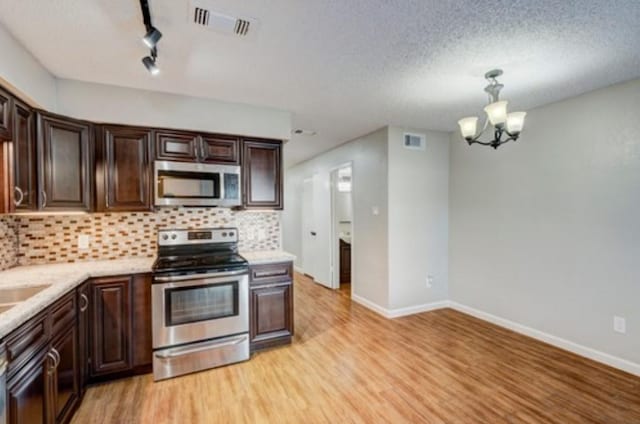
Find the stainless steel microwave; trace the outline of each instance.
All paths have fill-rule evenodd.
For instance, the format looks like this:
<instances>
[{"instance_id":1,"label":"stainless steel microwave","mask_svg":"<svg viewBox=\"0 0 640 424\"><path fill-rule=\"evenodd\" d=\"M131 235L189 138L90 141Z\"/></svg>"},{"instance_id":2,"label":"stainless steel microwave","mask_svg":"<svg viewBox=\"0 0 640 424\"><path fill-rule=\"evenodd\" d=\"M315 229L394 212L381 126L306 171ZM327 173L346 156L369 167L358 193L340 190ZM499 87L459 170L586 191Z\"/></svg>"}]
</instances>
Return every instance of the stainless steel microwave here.
<instances>
[{"instance_id":1,"label":"stainless steel microwave","mask_svg":"<svg viewBox=\"0 0 640 424\"><path fill-rule=\"evenodd\" d=\"M154 161L155 206L193 206L210 207L215 206L232 207L241 205L241 189L240 166L166 161Z\"/></svg>"}]
</instances>

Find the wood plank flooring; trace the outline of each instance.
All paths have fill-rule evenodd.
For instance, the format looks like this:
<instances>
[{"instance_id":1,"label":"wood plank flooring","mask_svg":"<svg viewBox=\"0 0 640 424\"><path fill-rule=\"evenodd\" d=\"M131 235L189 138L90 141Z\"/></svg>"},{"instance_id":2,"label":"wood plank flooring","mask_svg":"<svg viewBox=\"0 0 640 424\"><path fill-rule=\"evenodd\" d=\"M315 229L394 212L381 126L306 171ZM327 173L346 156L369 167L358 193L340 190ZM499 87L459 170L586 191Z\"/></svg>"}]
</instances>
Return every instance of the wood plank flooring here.
<instances>
[{"instance_id":1,"label":"wood plank flooring","mask_svg":"<svg viewBox=\"0 0 640 424\"><path fill-rule=\"evenodd\" d=\"M89 388L73 423L341 423L640 423L640 379L452 310L446 309L393 320L387 320L351 301L346 293L334 292L314 284L307 277L295 275L295 311L296 333L293 345L255 354L250 361L153 384L151 374Z\"/></svg>"}]
</instances>

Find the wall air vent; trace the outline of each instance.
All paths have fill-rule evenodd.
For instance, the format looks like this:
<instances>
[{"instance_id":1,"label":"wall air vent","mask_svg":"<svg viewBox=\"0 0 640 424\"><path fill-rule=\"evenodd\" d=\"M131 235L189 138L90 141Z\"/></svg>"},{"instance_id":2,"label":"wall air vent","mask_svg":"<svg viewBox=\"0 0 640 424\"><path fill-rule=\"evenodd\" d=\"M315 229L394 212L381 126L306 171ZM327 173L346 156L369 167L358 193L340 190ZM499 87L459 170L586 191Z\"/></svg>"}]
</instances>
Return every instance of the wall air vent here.
<instances>
[{"instance_id":1,"label":"wall air vent","mask_svg":"<svg viewBox=\"0 0 640 424\"><path fill-rule=\"evenodd\" d=\"M233 35L244 38L256 31L257 20L245 17L238 17L227 15L213 11L206 0L193 0L190 7L189 20L196 25L222 33L230 35Z\"/></svg>"},{"instance_id":2,"label":"wall air vent","mask_svg":"<svg viewBox=\"0 0 640 424\"><path fill-rule=\"evenodd\" d=\"M404 133L403 138L403 144L405 148L415 150L426 150L426 138L425 134Z\"/></svg>"}]
</instances>

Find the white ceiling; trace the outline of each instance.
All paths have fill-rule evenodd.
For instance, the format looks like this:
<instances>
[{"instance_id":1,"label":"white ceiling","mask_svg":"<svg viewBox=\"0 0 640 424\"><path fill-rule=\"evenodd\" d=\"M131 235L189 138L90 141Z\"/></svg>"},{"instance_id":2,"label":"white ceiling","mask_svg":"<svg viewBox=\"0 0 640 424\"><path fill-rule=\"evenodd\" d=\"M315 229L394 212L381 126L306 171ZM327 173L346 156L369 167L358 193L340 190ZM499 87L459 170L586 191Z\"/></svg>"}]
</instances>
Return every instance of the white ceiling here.
<instances>
[{"instance_id":1,"label":"white ceiling","mask_svg":"<svg viewBox=\"0 0 640 424\"><path fill-rule=\"evenodd\" d=\"M513 109L527 109L621 81L640 77L640 1L636 0L486 0L209 0L213 11L256 18L261 21L256 36L242 39L216 33L188 23L188 0L149 0L154 24L164 33L159 45L160 76L152 79L139 61L146 52L140 38L144 31L138 0L3 0L0 4L0 22L57 77L75 79L205 97L277 108L294 112L294 127L316 130L316 136L293 136L284 151L288 166L387 124L418 128L453 130L459 117L479 113L485 101L483 73L496 66L505 69L503 98L510 100Z\"/></svg>"}]
</instances>

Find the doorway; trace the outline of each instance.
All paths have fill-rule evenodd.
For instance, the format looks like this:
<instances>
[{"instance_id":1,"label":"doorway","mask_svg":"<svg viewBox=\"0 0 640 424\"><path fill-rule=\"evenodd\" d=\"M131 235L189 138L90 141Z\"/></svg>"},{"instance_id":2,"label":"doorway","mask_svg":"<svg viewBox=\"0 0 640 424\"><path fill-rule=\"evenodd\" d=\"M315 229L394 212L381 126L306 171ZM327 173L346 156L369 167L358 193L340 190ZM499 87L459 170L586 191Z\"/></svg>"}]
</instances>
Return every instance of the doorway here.
<instances>
[{"instance_id":1,"label":"doorway","mask_svg":"<svg viewBox=\"0 0 640 424\"><path fill-rule=\"evenodd\" d=\"M332 217L332 235L331 239L332 261L332 274L333 288L337 289L344 294L351 297L352 285L353 230L352 167L350 163L332 170L330 177L331 181Z\"/></svg>"}]
</instances>

